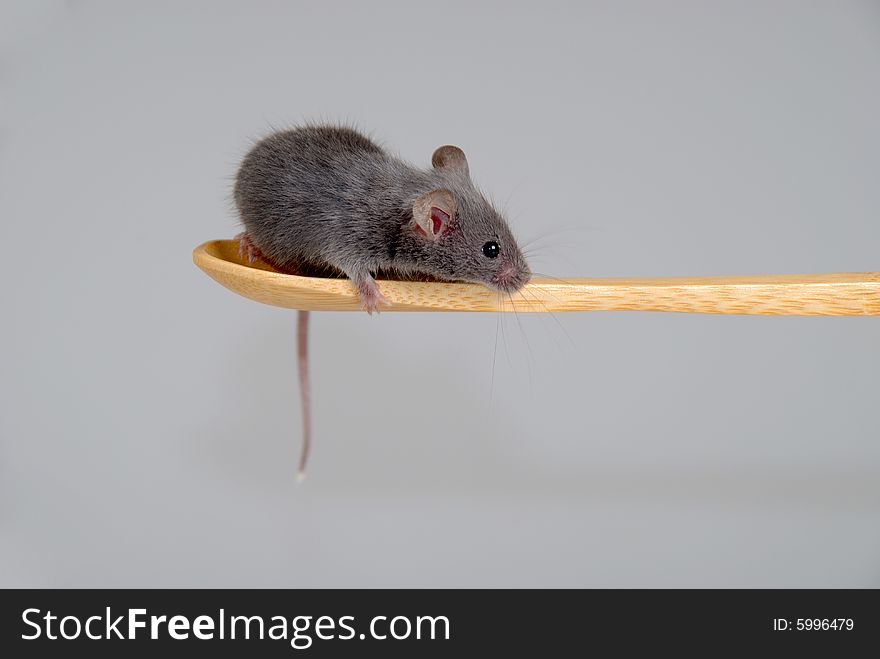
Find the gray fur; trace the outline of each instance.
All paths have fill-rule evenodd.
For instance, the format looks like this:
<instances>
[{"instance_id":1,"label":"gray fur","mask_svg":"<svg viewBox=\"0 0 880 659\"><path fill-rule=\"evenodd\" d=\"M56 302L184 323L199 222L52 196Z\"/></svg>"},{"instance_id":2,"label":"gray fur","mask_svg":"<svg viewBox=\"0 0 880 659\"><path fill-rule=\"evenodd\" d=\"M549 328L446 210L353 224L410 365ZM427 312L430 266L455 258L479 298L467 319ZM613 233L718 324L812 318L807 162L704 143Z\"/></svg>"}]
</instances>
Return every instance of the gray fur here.
<instances>
[{"instance_id":1,"label":"gray fur","mask_svg":"<svg viewBox=\"0 0 880 659\"><path fill-rule=\"evenodd\" d=\"M422 171L387 153L368 138L346 127L309 126L272 134L257 144L246 156L237 175L234 195L247 235L266 261L283 271L296 272L308 266L332 267L358 282L380 271L408 276L423 274L446 280L460 280L481 283L499 290L512 291L527 283L531 272L506 222L474 186L466 171L443 165ZM419 196L442 187L452 192L457 208L450 222L450 230L434 242L415 230L412 206ZM500 257L491 260L482 254L482 246L493 239L501 246ZM492 280L506 266L509 277L501 283Z\"/></svg>"}]
</instances>

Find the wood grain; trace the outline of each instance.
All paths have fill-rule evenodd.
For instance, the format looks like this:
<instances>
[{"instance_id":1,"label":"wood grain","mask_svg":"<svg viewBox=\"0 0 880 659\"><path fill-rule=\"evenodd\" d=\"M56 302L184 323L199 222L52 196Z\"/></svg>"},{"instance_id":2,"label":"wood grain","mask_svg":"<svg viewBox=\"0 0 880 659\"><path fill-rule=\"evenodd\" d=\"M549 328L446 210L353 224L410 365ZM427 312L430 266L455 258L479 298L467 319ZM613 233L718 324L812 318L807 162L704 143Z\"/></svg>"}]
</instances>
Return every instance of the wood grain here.
<instances>
[{"instance_id":1,"label":"wood grain","mask_svg":"<svg viewBox=\"0 0 880 659\"><path fill-rule=\"evenodd\" d=\"M790 315L880 315L880 272L862 273L629 279L615 278L575 278L555 279L537 278L509 298L478 284L392 281L380 279L379 286L391 303L384 311L552 312L600 310L628 310L731 314ZM214 240L200 245L192 252L195 264L222 285L247 298L267 304L286 308L322 311L360 311L360 303L349 280L297 276L279 273L264 263L247 264L239 257L237 240Z\"/></svg>"}]
</instances>

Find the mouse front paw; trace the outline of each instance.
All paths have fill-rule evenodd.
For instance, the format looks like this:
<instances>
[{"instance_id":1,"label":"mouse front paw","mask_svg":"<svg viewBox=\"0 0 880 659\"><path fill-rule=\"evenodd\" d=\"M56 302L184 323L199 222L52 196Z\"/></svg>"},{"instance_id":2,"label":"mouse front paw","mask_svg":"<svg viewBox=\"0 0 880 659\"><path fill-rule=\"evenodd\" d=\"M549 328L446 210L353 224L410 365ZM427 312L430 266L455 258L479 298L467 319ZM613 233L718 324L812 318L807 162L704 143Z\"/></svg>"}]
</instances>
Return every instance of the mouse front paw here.
<instances>
[{"instance_id":1,"label":"mouse front paw","mask_svg":"<svg viewBox=\"0 0 880 659\"><path fill-rule=\"evenodd\" d=\"M378 313L381 306L389 306L391 303L381 292L373 277L367 277L357 281L357 289L362 308L369 314Z\"/></svg>"}]
</instances>

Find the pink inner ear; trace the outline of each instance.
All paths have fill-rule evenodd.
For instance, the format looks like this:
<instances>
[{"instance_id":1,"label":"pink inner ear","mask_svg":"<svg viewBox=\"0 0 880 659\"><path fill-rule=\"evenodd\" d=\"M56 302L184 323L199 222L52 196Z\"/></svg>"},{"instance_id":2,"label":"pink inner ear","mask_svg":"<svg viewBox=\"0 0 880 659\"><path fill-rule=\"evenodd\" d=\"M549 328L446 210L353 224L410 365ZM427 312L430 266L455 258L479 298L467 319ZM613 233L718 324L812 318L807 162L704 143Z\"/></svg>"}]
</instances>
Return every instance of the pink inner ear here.
<instances>
[{"instance_id":1,"label":"pink inner ear","mask_svg":"<svg viewBox=\"0 0 880 659\"><path fill-rule=\"evenodd\" d=\"M449 222L449 215L441 209L436 207L431 207L431 218L433 225L433 232L435 235L439 234L443 226Z\"/></svg>"}]
</instances>

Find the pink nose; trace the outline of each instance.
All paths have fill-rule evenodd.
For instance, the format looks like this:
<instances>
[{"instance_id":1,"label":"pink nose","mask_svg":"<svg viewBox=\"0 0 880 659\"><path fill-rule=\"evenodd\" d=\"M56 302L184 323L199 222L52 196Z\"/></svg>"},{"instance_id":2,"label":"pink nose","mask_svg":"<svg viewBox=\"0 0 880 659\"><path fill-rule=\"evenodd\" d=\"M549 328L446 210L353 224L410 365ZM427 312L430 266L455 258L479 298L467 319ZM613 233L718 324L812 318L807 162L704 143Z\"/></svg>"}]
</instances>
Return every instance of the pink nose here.
<instances>
[{"instance_id":1,"label":"pink nose","mask_svg":"<svg viewBox=\"0 0 880 659\"><path fill-rule=\"evenodd\" d=\"M500 284L507 284L515 276L516 272L515 266L512 263L508 262L503 264L496 276L496 281Z\"/></svg>"}]
</instances>

